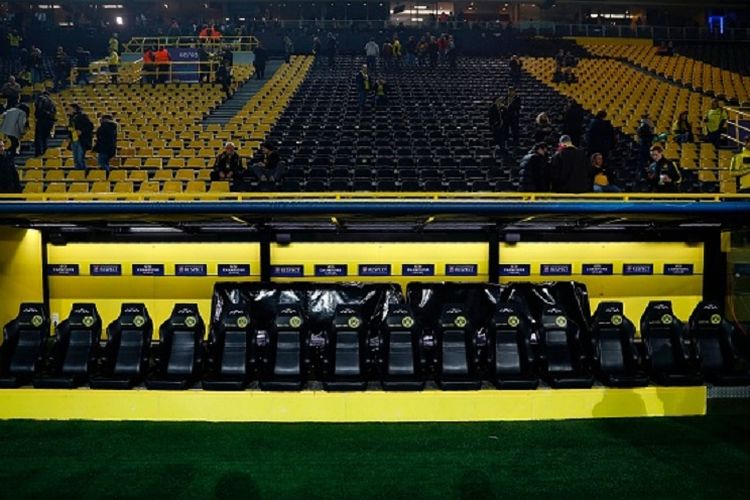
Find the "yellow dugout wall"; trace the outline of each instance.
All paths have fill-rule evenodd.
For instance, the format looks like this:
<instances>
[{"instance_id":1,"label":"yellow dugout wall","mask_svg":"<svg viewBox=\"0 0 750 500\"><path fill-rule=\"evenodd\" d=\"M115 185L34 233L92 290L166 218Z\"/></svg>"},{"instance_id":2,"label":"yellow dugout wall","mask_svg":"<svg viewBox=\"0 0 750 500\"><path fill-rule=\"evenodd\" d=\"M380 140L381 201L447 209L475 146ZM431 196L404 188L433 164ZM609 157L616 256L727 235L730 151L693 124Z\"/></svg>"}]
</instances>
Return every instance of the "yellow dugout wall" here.
<instances>
[{"instance_id":1,"label":"yellow dugout wall","mask_svg":"<svg viewBox=\"0 0 750 500\"><path fill-rule=\"evenodd\" d=\"M4 325L17 315L20 303L25 302L43 302L42 235L38 230L0 227L0 325Z\"/></svg>"}]
</instances>

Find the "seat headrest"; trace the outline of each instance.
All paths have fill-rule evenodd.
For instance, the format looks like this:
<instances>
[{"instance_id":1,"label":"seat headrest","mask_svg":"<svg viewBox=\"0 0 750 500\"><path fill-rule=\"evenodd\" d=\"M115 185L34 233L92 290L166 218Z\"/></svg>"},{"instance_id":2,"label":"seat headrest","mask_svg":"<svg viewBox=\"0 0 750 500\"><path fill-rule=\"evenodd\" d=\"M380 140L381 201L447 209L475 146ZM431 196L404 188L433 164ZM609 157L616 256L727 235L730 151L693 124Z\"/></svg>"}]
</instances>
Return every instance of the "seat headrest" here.
<instances>
[{"instance_id":1,"label":"seat headrest","mask_svg":"<svg viewBox=\"0 0 750 500\"><path fill-rule=\"evenodd\" d=\"M542 313L542 327L547 330L565 329L569 326L570 321L561 308L555 306L545 307Z\"/></svg>"},{"instance_id":2,"label":"seat headrest","mask_svg":"<svg viewBox=\"0 0 750 500\"><path fill-rule=\"evenodd\" d=\"M676 322L676 319L673 313L671 301L651 301L644 312L642 322L645 322L648 326L657 327L668 327Z\"/></svg>"},{"instance_id":3,"label":"seat headrest","mask_svg":"<svg viewBox=\"0 0 750 500\"><path fill-rule=\"evenodd\" d=\"M39 328L49 321L48 320L43 304L37 303L22 303L19 309L19 313L16 319L17 324L19 327L32 328Z\"/></svg>"},{"instance_id":4,"label":"seat headrest","mask_svg":"<svg viewBox=\"0 0 750 500\"><path fill-rule=\"evenodd\" d=\"M137 304L123 304L121 307L121 312L118 319L121 326L126 327L131 327L140 328L150 321L150 319L145 304Z\"/></svg>"},{"instance_id":5,"label":"seat headrest","mask_svg":"<svg viewBox=\"0 0 750 500\"><path fill-rule=\"evenodd\" d=\"M523 315L519 313L515 306L508 304L500 304L493 315L492 324L497 329L516 329L524 323Z\"/></svg>"},{"instance_id":6,"label":"seat headrest","mask_svg":"<svg viewBox=\"0 0 750 500\"><path fill-rule=\"evenodd\" d=\"M250 324L250 318L245 308L234 306L223 311L221 319L221 325L226 329L246 329Z\"/></svg>"},{"instance_id":7,"label":"seat headrest","mask_svg":"<svg viewBox=\"0 0 750 500\"><path fill-rule=\"evenodd\" d=\"M301 310L298 306L287 306L280 309L276 315L275 320L275 325L277 329L300 329L305 323Z\"/></svg>"},{"instance_id":8,"label":"seat headrest","mask_svg":"<svg viewBox=\"0 0 750 500\"><path fill-rule=\"evenodd\" d=\"M169 319L167 320L168 324L174 327L182 327L193 328L202 323L197 304L176 304Z\"/></svg>"},{"instance_id":9,"label":"seat headrest","mask_svg":"<svg viewBox=\"0 0 750 500\"><path fill-rule=\"evenodd\" d=\"M338 329L360 329L364 324L360 307L349 305L341 304L336 307L335 315L333 322L333 326Z\"/></svg>"},{"instance_id":10,"label":"seat headrest","mask_svg":"<svg viewBox=\"0 0 750 500\"><path fill-rule=\"evenodd\" d=\"M626 320L623 313L623 304L620 302L602 302L598 306L593 319L594 325L600 328L615 327L619 327L624 324Z\"/></svg>"},{"instance_id":11,"label":"seat headrest","mask_svg":"<svg viewBox=\"0 0 750 500\"><path fill-rule=\"evenodd\" d=\"M84 328L91 328L95 326L97 322L100 322L100 318L97 310L95 304L87 303L75 303L72 307L71 312L68 318L68 327L81 329Z\"/></svg>"},{"instance_id":12,"label":"seat headrest","mask_svg":"<svg viewBox=\"0 0 750 500\"><path fill-rule=\"evenodd\" d=\"M403 305L389 310L385 320L386 327L393 329L411 329L415 327L416 323L413 313L410 307Z\"/></svg>"},{"instance_id":13,"label":"seat headrest","mask_svg":"<svg viewBox=\"0 0 750 500\"><path fill-rule=\"evenodd\" d=\"M441 312L439 324L442 328L465 328L469 327L469 321L467 313L462 305L454 304L444 306Z\"/></svg>"},{"instance_id":14,"label":"seat headrest","mask_svg":"<svg viewBox=\"0 0 750 500\"><path fill-rule=\"evenodd\" d=\"M717 304L710 302L700 302L693 312L690 319L691 326L701 328L715 328L720 326L725 321Z\"/></svg>"}]
</instances>

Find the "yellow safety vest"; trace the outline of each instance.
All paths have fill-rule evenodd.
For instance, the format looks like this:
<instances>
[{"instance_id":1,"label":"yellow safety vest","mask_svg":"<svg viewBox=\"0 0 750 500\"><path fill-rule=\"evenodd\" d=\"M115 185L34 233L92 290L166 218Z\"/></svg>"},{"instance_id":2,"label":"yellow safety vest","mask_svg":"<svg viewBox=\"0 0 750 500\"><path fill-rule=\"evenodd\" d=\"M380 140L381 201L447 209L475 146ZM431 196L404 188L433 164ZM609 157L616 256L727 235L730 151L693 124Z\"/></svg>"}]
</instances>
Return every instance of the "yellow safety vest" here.
<instances>
[{"instance_id":1,"label":"yellow safety vest","mask_svg":"<svg viewBox=\"0 0 750 500\"><path fill-rule=\"evenodd\" d=\"M119 56L116 51L115 53L114 50L110 55L108 59L108 61L109 65L114 66L118 65L120 60Z\"/></svg>"},{"instance_id":2,"label":"yellow safety vest","mask_svg":"<svg viewBox=\"0 0 750 500\"><path fill-rule=\"evenodd\" d=\"M740 189L750 189L750 164L750 160L746 163L745 159L750 157L750 150L743 148L743 150L732 158L730 165L730 174L734 176L740 177Z\"/></svg>"}]
</instances>

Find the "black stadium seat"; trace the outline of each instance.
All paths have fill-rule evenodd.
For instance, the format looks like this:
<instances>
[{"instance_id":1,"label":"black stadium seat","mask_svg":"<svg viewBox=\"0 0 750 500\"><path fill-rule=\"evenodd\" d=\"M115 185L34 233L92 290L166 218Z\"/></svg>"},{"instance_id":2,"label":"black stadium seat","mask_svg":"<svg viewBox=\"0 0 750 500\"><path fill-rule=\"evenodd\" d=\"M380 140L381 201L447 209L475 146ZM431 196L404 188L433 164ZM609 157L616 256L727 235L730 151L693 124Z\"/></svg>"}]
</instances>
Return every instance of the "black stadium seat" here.
<instances>
[{"instance_id":1,"label":"black stadium seat","mask_svg":"<svg viewBox=\"0 0 750 500\"><path fill-rule=\"evenodd\" d=\"M3 333L3 342L0 346L0 388L11 388L29 384L40 367L43 360L45 344L49 338L50 324L43 303L24 303L20 306L18 316L5 325Z\"/></svg>"},{"instance_id":2,"label":"black stadium seat","mask_svg":"<svg viewBox=\"0 0 750 500\"><path fill-rule=\"evenodd\" d=\"M531 344L531 337L532 331L528 320L525 315L520 312L516 304L511 302L498 305L488 330L488 378L499 389L535 389L538 385L538 378L535 372L535 359Z\"/></svg>"},{"instance_id":3,"label":"black stadium seat","mask_svg":"<svg viewBox=\"0 0 750 500\"><path fill-rule=\"evenodd\" d=\"M381 354L379 362L381 383L385 390L423 390L425 383L421 358L421 329L417 323L411 308L407 305L399 305L390 309L381 325L380 350Z\"/></svg>"},{"instance_id":4,"label":"black stadium seat","mask_svg":"<svg viewBox=\"0 0 750 500\"><path fill-rule=\"evenodd\" d=\"M144 304L123 304L118 318L107 327L108 340L101 358L98 372L90 381L91 388L112 389L127 389L139 384L147 374L151 343L153 332L153 323Z\"/></svg>"},{"instance_id":5,"label":"black stadium seat","mask_svg":"<svg viewBox=\"0 0 750 500\"><path fill-rule=\"evenodd\" d=\"M275 317L273 327L267 331L268 337L265 341L265 351L262 356L259 385L262 390L300 390L306 381L307 375L306 347L308 342L307 335L307 323L299 306L282 306Z\"/></svg>"},{"instance_id":6,"label":"black stadium seat","mask_svg":"<svg viewBox=\"0 0 750 500\"><path fill-rule=\"evenodd\" d=\"M635 344L635 325L624 315L622 302L601 302L598 307L593 317L591 334L592 346L592 360L596 374L605 385L615 387L635 387L648 385L649 378L642 366L641 358Z\"/></svg>"},{"instance_id":7,"label":"black stadium seat","mask_svg":"<svg viewBox=\"0 0 750 500\"><path fill-rule=\"evenodd\" d=\"M58 325L53 344L45 364L45 369L43 373L34 378L34 387L43 388L71 388L76 387L86 382L96 365L96 357L102 329L102 321L94 304L86 303L74 303L69 318Z\"/></svg>"},{"instance_id":8,"label":"black stadium seat","mask_svg":"<svg viewBox=\"0 0 750 500\"><path fill-rule=\"evenodd\" d=\"M203 358L203 345L202 341L205 333L205 325L196 304L176 304L170 317L159 327L159 338L158 355L155 368L146 381L146 387L150 389L179 390L190 388L200 376Z\"/></svg>"},{"instance_id":9,"label":"black stadium seat","mask_svg":"<svg viewBox=\"0 0 750 500\"><path fill-rule=\"evenodd\" d=\"M335 315L328 331L325 353L325 362L323 385L326 390L336 391L353 390L365 390L367 386L366 373L368 359L366 346L367 336L367 327L360 307L351 305L339 304L336 309Z\"/></svg>"},{"instance_id":10,"label":"black stadium seat","mask_svg":"<svg viewBox=\"0 0 750 500\"><path fill-rule=\"evenodd\" d=\"M477 390L481 388L481 380L477 369L476 338L476 332L464 308L456 304L444 306L440 315L438 327L436 331L436 360L437 383L443 390Z\"/></svg>"},{"instance_id":11,"label":"black stadium seat","mask_svg":"<svg viewBox=\"0 0 750 500\"><path fill-rule=\"evenodd\" d=\"M206 374L202 382L202 388L210 390L243 390L250 380L251 374L251 360L255 359L255 336L247 309L244 304L227 308L222 311L222 318L212 326L210 331L207 352L207 367Z\"/></svg>"},{"instance_id":12,"label":"black stadium seat","mask_svg":"<svg viewBox=\"0 0 750 500\"><path fill-rule=\"evenodd\" d=\"M547 383L553 388L590 388L593 384L593 378L590 374L586 364L585 356L582 350L579 327L567 316L561 308L554 306L549 306L542 311L540 337L540 355L542 367Z\"/></svg>"},{"instance_id":13,"label":"black stadium seat","mask_svg":"<svg viewBox=\"0 0 750 500\"><path fill-rule=\"evenodd\" d=\"M747 361L741 357L734 345L733 338L734 328L721 314L719 308L715 303L707 302L700 302L691 315L689 322L689 333L694 339L697 345L701 371L705 379L713 385L750 385L750 372Z\"/></svg>"},{"instance_id":14,"label":"black stadium seat","mask_svg":"<svg viewBox=\"0 0 750 500\"><path fill-rule=\"evenodd\" d=\"M703 382L698 370L694 346L686 334L683 323L673 314L671 301L651 301L644 312L641 321L641 334L644 344L651 378L659 385L699 385Z\"/></svg>"}]
</instances>

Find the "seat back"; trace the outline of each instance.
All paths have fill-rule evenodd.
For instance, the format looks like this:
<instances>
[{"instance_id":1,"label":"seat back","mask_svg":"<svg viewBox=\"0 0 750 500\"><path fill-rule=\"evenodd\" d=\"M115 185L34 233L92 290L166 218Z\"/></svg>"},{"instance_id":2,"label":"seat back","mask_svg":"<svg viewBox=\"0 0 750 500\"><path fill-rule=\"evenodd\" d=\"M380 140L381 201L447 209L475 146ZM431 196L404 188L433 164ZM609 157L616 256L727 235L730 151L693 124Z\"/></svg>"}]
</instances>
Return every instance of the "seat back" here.
<instances>
[{"instance_id":1,"label":"seat back","mask_svg":"<svg viewBox=\"0 0 750 500\"><path fill-rule=\"evenodd\" d=\"M644 312L641 321L641 335L650 359L651 369L655 372L667 372L672 371L684 364L682 340L684 335L682 322L673 315L671 301L651 301Z\"/></svg>"},{"instance_id":2,"label":"seat back","mask_svg":"<svg viewBox=\"0 0 750 500\"><path fill-rule=\"evenodd\" d=\"M35 373L38 362L41 358L44 344L49 336L49 318L42 303L21 303L17 317L7 324L4 329L3 343L0 347L0 373L6 372L15 376L31 376Z\"/></svg>"},{"instance_id":3,"label":"seat back","mask_svg":"<svg viewBox=\"0 0 750 500\"><path fill-rule=\"evenodd\" d=\"M95 305L91 303L74 303L69 317L58 326L54 358L53 363L59 372L65 375L87 375L91 366L91 360L94 350L98 345L101 336L102 322Z\"/></svg>"},{"instance_id":4,"label":"seat back","mask_svg":"<svg viewBox=\"0 0 750 500\"><path fill-rule=\"evenodd\" d=\"M329 348L328 359L333 361L333 376L356 377L363 375L364 355L365 326L360 307L341 304L336 309L335 315L329 331Z\"/></svg>"},{"instance_id":5,"label":"seat back","mask_svg":"<svg viewBox=\"0 0 750 500\"><path fill-rule=\"evenodd\" d=\"M574 372L577 368L575 358L576 353L577 327L565 314L563 310L554 306L545 308L542 313L541 322L540 343L546 359L546 368L548 372Z\"/></svg>"},{"instance_id":6,"label":"seat back","mask_svg":"<svg viewBox=\"0 0 750 500\"><path fill-rule=\"evenodd\" d=\"M512 303L505 303L498 305L488 329L490 346L489 354L490 360L490 371L497 376L515 376L523 374L529 371L533 362L531 351L531 330L529 322L525 315L520 313L516 305Z\"/></svg>"},{"instance_id":7,"label":"seat back","mask_svg":"<svg viewBox=\"0 0 750 500\"><path fill-rule=\"evenodd\" d=\"M732 325L723 317L717 304L711 302L703 301L698 304L691 314L688 325L690 334L695 340L698 348L701 368L703 372L718 372L724 370L729 365L728 360L735 355L731 337L733 330Z\"/></svg>"},{"instance_id":8,"label":"seat back","mask_svg":"<svg viewBox=\"0 0 750 500\"><path fill-rule=\"evenodd\" d=\"M383 373L387 376L416 376L421 371L419 367L419 328L410 307L406 305L401 305L389 310L382 325L383 361Z\"/></svg>"},{"instance_id":9,"label":"seat back","mask_svg":"<svg viewBox=\"0 0 750 500\"><path fill-rule=\"evenodd\" d=\"M303 378L304 374L304 364L303 349L307 327L300 308L296 306L287 306L280 309L275 318L273 337L271 339L271 371L274 376Z\"/></svg>"},{"instance_id":10,"label":"seat back","mask_svg":"<svg viewBox=\"0 0 750 500\"><path fill-rule=\"evenodd\" d=\"M634 346L633 341L635 333L635 328L631 321L624 316L622 302L601 302L597 308L592 320L591 338L595 355L601 370L606 373L624 373L629 369L628 360L634 356Z\"/></svg>"},{"instance_id":11,"label":"seat back","mask_svg":"<svg viewBox=\"0 0 750 500\"><path fill-rule=\"evenodd\" d=\"M126 303L121 305L121 312L117 319L107 327L108 341L106 349L108 356L112 360L111 373L116 376L138 376L144 373L148 359L148 354L153 332L153 323L144 304L136 303Z\"/></svg>"},{"instance_id":12,"label":"seat back","mask_svg":"<svg viewBox=\"0 0 750 500\"><path fill-rule=\"evenodd\" d=\"M473 326L470 322L463 307L459 305L445 305L442 310L439 321L437 333L438 357L438 372L445 376L469 376L474 373L471 343L473 332Z\"/></svg>"},{"instance_id":13,"label":"seat back","mask_svg":"<svg viewBox=\"0 0 750 500\"><path fill-rule=\"evenodd\" d=\"M248 357L251 345L251 323L249 315L244 304L240 304L223 310L220 321L216 323L212 329L210 342L214 356L219 358L218 372L225 375L245 376L248 372Z\"/></svg>"},{"instance_id":14,"label":"seat back","mask_svg":"<svg viewBox=\"0 0 750 500\"><path fill-rule=\"evenodd\" d=\"M195 374L201 360L200 353L201 342L205 333L205 325L196 304L175 304L171 316L160 326L160 350L161 354L160 367L167 376L189 377Z\"/></svg>"}]
</instances>

